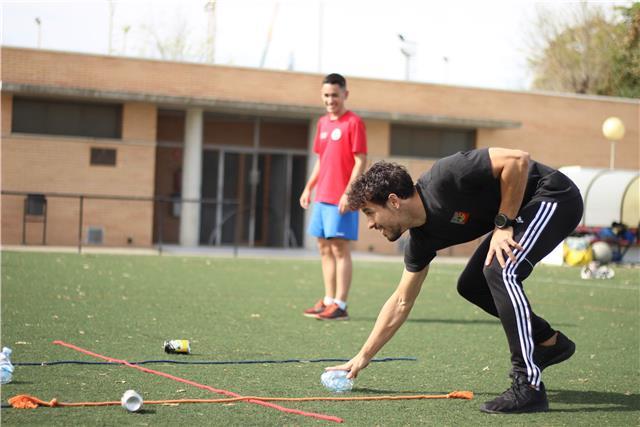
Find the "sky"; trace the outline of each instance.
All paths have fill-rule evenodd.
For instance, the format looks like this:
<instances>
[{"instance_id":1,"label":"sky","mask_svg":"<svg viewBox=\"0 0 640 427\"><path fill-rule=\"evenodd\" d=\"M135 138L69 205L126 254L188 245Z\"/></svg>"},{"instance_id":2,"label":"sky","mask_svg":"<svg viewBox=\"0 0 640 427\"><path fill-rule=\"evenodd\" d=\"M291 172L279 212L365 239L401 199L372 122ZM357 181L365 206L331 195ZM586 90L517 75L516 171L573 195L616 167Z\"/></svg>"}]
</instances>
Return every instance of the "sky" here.
<instances>
[{"instance_id":1,"label":"sky","mask_svg":"<svg viewBox=\"0 0 640 427\"><path fill-rule=\"evenodd\" d=\"M532 77L526 65L539 8L561 15L576 2L558 0L551 2L516 0L507 1L427 0L215 0L214 14L206 7L208 0L120 0L78 0L56 1L2 0L2 45L114 55L161 58L157 45L162 46L167 57L193 62L213 62L217 64L327 74L335 71L346 76L398 80L407 79L418 82L512 90L528 90ZM594 2L607 11L617 4L628 5L630 1ZM183 42L173 49L171 41ZM401 42L399 33L409 42ZM402 50L410 54L408 61Z\"/></svg>"}]
</instances>

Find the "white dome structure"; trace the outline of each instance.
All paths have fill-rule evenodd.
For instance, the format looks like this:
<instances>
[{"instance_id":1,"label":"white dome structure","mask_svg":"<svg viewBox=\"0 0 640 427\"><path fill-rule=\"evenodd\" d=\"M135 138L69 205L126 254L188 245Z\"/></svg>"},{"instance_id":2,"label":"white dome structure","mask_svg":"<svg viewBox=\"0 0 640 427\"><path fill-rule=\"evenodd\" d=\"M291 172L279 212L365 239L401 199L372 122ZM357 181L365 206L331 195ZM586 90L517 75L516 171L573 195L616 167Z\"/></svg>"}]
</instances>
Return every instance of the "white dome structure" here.
<instances>
[{"instance_id":1,"label":"white dome structure","mask_svg":"<svg viewBox=\"0 0 640 427\"><path fill-rule=\"evenodd\" d=\"M585 168L578 166L560 167L560 171L574 181L579 188L584 202L584 212L580 226L591 227L609 227L614 222L621 222L630 227L637 227L640 220L640 172L632 170L613 170L607 169Z\"/></svg>"},{"instance_id":2,"label":"white dome structure","mask_svg":"<svg viewBox=\"0 0 640 427\"><path fill-rule=\"evenodd\" d=\"M599 168L590 168L578 166L568 166L558 169L568 177L579 187L584 203L584 211L579 227L598 229L611 226L613 222L623 223L629 227L634 228L640 226L640 172L632 170L615 170ZM546 264L561 265L563 261L561 244L541 262ZM640 248L632 247L625 256L625 261L636 263L640 262Z\"/></svg>"}]
</instances>

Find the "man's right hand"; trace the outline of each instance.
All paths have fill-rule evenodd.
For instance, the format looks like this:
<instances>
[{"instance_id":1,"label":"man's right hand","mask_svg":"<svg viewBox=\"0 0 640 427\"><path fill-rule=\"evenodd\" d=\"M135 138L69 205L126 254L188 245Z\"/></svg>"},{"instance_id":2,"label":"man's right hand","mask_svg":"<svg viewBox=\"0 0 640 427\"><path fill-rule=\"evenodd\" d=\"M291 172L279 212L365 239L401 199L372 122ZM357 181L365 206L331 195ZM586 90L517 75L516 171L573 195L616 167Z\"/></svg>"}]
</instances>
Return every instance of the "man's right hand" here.
<instances>
[{"instance_id":1,"label":"man's right hand","mask_svg":"<svg viewBox=\"0 0 640 427\"><path fill-rule=\"evenodd\" d=\"M370 359L369 359L359 354L354 357L348 362L341 365L334 366L325 368L325 371L339 370L348 371L347 378L352 379L356 378L358 374L361 370L365 368L369 365Z\"/></svg>"}]
</instances>

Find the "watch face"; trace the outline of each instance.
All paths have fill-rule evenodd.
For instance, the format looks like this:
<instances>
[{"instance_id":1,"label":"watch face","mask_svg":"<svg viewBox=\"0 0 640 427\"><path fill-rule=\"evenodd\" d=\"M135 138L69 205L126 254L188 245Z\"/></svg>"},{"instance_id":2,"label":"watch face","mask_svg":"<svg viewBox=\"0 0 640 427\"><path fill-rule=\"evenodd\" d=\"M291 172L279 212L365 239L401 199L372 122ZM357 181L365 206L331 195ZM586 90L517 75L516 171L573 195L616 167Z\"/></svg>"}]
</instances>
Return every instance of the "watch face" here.
<instances>
[{"instance_id":1,"label":"watch face","mask_svg":"<svg viewBox=\"0 0 640 427\"><path fill-rule=\"evenodd\" d=\"M494 220L495 225L499 228L503 228L507 225L508 219L504 214L497 214Z\"/></svg>"}]
</instances>

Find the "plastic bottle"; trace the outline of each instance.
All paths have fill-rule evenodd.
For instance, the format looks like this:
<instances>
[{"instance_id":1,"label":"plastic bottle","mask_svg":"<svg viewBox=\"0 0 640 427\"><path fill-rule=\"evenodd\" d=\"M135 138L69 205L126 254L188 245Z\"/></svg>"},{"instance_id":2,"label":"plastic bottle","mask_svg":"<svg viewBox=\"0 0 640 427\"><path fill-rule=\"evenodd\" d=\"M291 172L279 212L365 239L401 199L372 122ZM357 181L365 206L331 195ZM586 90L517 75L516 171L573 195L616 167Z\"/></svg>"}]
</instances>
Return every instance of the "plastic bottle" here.
<instances>
[{"instance_id":1,"label":"plastic bottle","mask_svg":"<svg viewBox=\"0 0 640 427\"><path fill-rule=\"evenodd\" d=\"M339 393L351 391L353 384L353 380L346 378L348 371L338 370L334 370L330 371L325 371L321 376L321 381L324 386L329 390L333 392Z\"/></svg>"},{"instance_id":2,"label":"plastic bottle","mask_svg":"<svg viewBox=\"0 0 640 427\"><path fill-rule=\"evenodd\" d=\"M0 384L6 384L12 381L12 375L15 367L11 364L10 358L12 351L9 347L3 347L0 356Z\"/></svg>"}]
</instances>

